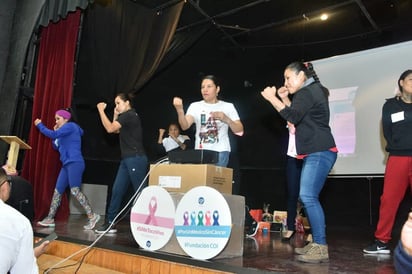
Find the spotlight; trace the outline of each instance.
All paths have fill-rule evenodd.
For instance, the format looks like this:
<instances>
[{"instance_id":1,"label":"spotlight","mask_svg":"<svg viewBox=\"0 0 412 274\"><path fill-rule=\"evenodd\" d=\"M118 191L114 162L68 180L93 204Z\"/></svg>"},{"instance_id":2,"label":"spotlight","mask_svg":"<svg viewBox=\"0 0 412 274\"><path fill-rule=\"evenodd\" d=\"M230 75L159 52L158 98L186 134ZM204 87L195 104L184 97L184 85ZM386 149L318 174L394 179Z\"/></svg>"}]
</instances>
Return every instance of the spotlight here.
<instances>
[{"instance_id":1,"label":"spotlight","mask_svg":"<svg viewBox=\"0 0 412 274\"><path fill-rule=\"evenodd\" d=\"M326 14L322 14L320 17L321 20L324 21L328 19L328 15Z\"/></svg>"}]
</instances>

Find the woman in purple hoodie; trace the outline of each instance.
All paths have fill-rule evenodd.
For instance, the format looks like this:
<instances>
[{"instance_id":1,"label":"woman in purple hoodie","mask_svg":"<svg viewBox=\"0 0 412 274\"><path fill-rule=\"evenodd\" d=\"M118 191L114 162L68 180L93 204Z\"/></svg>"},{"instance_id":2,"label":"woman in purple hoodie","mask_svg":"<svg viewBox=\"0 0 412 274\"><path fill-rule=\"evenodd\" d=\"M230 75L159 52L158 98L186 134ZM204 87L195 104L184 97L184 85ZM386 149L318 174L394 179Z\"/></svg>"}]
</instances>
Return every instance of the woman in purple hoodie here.
<instances>
[{"instance_id":1,"label":"woman in purple hoodie","mask_svg":"<svg viewBox=\"0 0 412 274\"><path fill-rule=\"evenodd\" d=\"M89 220L84 229L90 230L94 228L96 224L100 219L100 215L94 213L90 205L86 196L82 193L80 188L85 165L81 150L81 138L84 132L77 123L71 121L72 116L69 109L61 109L55 112L55 125L53 130L47 128L40 119L36 119L34 123L41 133L52 140L52 144L53 148L59 151L62 167L59 173L49 211L48 216L37 223L42 226L51 227L55 227L54 218L61 201L61 197L67 187L70 186L70 192L79 202L86 212Z\"/></svg>"}]
</instances>

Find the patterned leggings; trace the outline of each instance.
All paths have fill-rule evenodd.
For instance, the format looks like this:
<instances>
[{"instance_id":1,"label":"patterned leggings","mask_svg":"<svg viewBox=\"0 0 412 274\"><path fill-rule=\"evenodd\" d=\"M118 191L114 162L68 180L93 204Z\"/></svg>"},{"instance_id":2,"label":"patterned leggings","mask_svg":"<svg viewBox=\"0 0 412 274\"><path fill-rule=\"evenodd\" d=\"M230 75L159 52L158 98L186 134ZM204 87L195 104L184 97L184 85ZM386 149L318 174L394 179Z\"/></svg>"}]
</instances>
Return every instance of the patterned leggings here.
<instances>
[{"instance_id":1,"label":"patterned leggings","mask_svg":"<svg viewBox=\"0 0 412 274\"><path fill-rule=\"evenodd\" d=\"M80 204L85 210L87 214L88 217L91 218L93 217L93 211L87 198L81 191L79 187L74 187L70 189L70 191L73 197L75 197ZM51 203L49 211L47 218L52 219L53 219L56 214L57 210L60 205L61 201L61 196L62 196L55 188Z\"/></svg>"}]
</instances>

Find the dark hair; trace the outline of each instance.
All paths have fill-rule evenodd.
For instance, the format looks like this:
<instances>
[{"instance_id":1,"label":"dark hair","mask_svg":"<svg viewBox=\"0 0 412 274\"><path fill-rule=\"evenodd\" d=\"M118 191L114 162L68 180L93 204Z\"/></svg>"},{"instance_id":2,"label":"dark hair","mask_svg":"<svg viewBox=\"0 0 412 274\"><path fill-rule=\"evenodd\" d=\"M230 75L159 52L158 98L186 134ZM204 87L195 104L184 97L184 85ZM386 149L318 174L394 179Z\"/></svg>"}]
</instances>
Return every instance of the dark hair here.
<instances>
[{"instance_id":1,"label":"dark hair","mask_svg":"<svg viewBox=\"0 0 412 274\"><path fill-rule=\"evenodd\" d=\"M403 92L403 90L400 84L400 81L405 79L409 74L412 74L412 70L410 69L409 69L405 71L401 74L399 79L398 80L398 85L400 92Z\"/></svg>"},{"instance_id":2,"label":"dark hair","mask_svg":"<svg viewBox=\"0 0 412 274\"><path fill-rule=\"evenodd\" d=\"M315 71L314 70L312 63L308 62L307 63L299 62L293 62L287 66L286 69L289 69L295 72L296 74L300 72L301 71L303 71L307 79L313 77L315 81L316 82L320 82L320 81Z\"/></svg>"},{"instance_id":3,"label":"dark hair","mask_svg":"<svg viewBox=\"0 0 412 274\"><path fill-rule=\"evenodd\" d=\"M180 127L179 123L173 122L172 122L168 125L167 130L168 133L169 131L171 126L175 126L178 130L180 134L182 131L181 127Z\"/></svg>"},{"instance_id":4,"label":"dark hair","mask_svg":"<svg viewBox=\"0 0 412 274\"><path fill-rule=\"evenodd\" d=\"M75 122L76 124L78 120L76 115L72 108L70 107L66 107L68 108L61 108L61 110L64 110L70 113L71 115L70 119L67 121Z\"/></svg>"},{"instance_id":5,"label":"dark hair","mask_svg":"<svg viewBox=\"0 0 412 274\"><path fill-rule=\"evenodd\" d=\"M289 64L285 69L289 69L293 71L297 74L301 71L303 71L307 79L312 77L315 81L316 83L320 83L319 77L317 75L313 67L313 64L309 62L304 63L302 62L293 62ZM323 90L326 96L329 96L329 91L326 87L322 86L322 90Z\"/></svg>"},{"instance_id":6,"label":"dark hair","mask_svg":"<svg viewBox=\"0 0 412 274\"><path fill-rule=\"evenodd\" d=\"M7 174L5 170L1 167L0 170L0 184L4 182L2 181L6 181L9 180L9 176L7 176Z\"/></svg>"},{"instance_id":7,"label":"dark hair","mask_svg":"<svg viewBox=\"0 0 412 274\"><path fill-rule=\"evenodd\" d=\"M130 106L133 107L133 103L134 93L130 92L131 93L127 93L121 92L116 95L116 97L119 97L122 101L127 102L125 101L129 101Z\"/></svg>"},{"instance_id":8,"label":"dark hair","mask_svg":"<svg viewBox=\"0 0 412 274\"><path fill-rule=\"evenodd\" d=\"M220 81L219 81L216 76L212 75L205 75L207 76L203 76L201 80L202 83L204 79L205 80L207 79L212 81L216 86L217 87L221 86L220 85Z\"/></svg>"},{"instance_id":9,"label":"dark hair","mask_svg":"<svg viewBox=\"0 0 412 274\"><path fill-rule=\"evenodd\" d=\"M175 122L171 122L168 127L169 128L171 128L169 127L173 125L176 126L180 131L181 129L179 123Z\"/></svg>"}]
</instances>

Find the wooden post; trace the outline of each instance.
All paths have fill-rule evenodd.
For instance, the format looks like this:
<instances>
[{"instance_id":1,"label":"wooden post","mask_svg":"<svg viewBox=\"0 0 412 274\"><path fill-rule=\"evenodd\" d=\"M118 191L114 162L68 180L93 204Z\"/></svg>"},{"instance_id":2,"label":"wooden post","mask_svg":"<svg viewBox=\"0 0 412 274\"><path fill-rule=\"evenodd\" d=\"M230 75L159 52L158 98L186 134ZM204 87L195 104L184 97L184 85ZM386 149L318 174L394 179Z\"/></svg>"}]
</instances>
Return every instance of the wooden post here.
<instances>
[{"instance_id":1,"label":"wooden post","mask_svg":"<svg viewBox=\"0 0 412 274\"><path fill-rule=\"evenodd\" d=\"M31 147L22 140L16 136L0 136L0 140L1 139L11 145L10 146L8 153L7 165L12 167L16 169L17 161L19 154L19 150L22 149L31 149Z\"/></svg>"}]
</instances>

